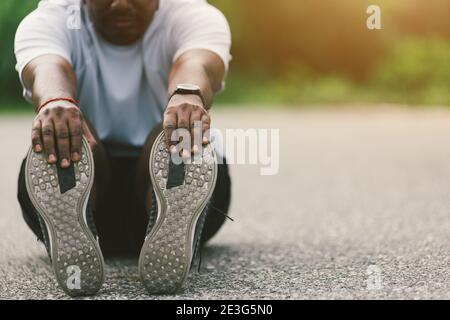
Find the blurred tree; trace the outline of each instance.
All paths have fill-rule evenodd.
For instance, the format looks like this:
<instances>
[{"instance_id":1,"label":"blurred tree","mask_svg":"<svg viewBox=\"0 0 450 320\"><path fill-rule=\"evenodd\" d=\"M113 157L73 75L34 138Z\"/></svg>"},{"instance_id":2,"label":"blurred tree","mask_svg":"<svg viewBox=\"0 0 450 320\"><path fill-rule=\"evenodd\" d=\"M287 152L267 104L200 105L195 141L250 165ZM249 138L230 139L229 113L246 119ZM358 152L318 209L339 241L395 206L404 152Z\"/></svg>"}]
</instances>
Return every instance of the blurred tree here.
<instances>
[{"instance_id":1,"label":"blurred tree","mask_svg":"<svg viewBox=\"0 0 450 320\"><path fill-rule=\"evenodd\" d=\"M15 32L19 23L28 12L35 8L38 2L37 0L18 1L16 0L4 0L0 2L0 33L2 36L2 41L0 41L0 102L15 100L18 100L21 96L21 87L15 70L14 43Z\"/></svg>"},{"instance_id":2,"label":"blurred tree","mask_svg":"<svg viewBox=\"0 0 450 320\"><path fill-rule=\"evenodd\" d=\"M394 18L393 21L397 30L404 34L423 36L430 36L434 37L439 36L450 41L450 0L430 0L426 1L420 0L397 0L397 5L393 13Z\"/></svg>"},{"instance_id":3,"label":"blurred tree","mask_svg":"<svg viewBox=\"0 0 450 320\"><path fill-rule=\"evenodd\" d=\"M317 72L322 73L341 73L358 79L366 77L370 71L385 51L386 46L383 31L372 32L366 28L366 10L370 1L344 1L328 0L324 1L310 0L282 0L274 1L270 0L248 1L213 0L209 1L224 11L230 21L234 37L233 53L235 58L234 65L237 69L247 72L249 67L262 66L271 74L287 73L294 66L301 64L307 65Z\"/></svg>"}]
</instances>

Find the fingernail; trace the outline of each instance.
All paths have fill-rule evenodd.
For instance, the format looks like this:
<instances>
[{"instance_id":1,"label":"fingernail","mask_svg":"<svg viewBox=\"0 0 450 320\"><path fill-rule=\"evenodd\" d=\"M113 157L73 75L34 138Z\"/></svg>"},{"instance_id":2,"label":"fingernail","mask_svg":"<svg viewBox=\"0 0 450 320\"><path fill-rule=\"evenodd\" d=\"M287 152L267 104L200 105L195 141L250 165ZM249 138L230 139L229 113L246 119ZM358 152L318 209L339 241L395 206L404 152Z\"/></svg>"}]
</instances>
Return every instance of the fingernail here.
<instances>
[{"instance_id":1,"label":"fingernail","mask_svg":"<svg viewBox=\"0 0 450 320\"><path fill-rule=\"evenodd\" d=\"M37 144L35 146L35 152L41 152L42 150L42 149L41 145Z\"/></svg>"},{"instance_id":2,"label":"fingernail","mask_svg":"<svg viewBox=\"0 0 450 320\"><path fill-rule=\"evenodd\" d=\"M192 149L194 154L198 154L199 150L199 147L196 145L194 145Z\"/></svg>"},{"instance_id":3,"label":"fingernail","mask_svg":"<svg viewBox=\"0 0 450 320\"><path fill-rule=\"evenodd\" d=\"M78 152L74 152L73 154L72 152L72 160L74 161L78 161L80 160L80 156Z\"/></svg>"},{"instance_id":4,"label":"fingernail","mask_svg":"<svg viewBox=\"0 0 450 320\"><path fill-rule=\"evenodd\" d=\"M67 159L63 159L61 162L61 167L68 167L70 164L69 160Z\"/></svg>"},{"instance_id":5,"label":"fingernail","mask_svg":"<svg viewBox=\"0 0 450 320\"><path fill-rule=\"evenodd\" d=\"M51 153L48 157L48 161L51 163L55 163L57 160L56 156L52 154Z\"/></svg>"}]
</instances>

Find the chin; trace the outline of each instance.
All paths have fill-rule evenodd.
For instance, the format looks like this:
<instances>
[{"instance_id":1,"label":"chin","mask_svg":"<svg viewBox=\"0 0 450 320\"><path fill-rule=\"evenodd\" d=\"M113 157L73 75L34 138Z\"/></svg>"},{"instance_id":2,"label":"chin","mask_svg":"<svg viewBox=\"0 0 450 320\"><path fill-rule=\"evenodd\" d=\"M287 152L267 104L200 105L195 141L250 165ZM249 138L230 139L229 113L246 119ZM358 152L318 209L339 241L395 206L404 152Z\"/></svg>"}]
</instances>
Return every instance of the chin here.
<instances>
[{"instance_id":1,"label":"chin","mask_svg":"<svg viewBox=\"0 0 450 320\"><path fill-rule=\"evenodd\" d=\"M130 45L137 41L141 38L141 34L134 29L130 28L131 29L110 29L108 33L106 35L106 40L114 44L121 45Z\"/></svg>"}]
</instances>

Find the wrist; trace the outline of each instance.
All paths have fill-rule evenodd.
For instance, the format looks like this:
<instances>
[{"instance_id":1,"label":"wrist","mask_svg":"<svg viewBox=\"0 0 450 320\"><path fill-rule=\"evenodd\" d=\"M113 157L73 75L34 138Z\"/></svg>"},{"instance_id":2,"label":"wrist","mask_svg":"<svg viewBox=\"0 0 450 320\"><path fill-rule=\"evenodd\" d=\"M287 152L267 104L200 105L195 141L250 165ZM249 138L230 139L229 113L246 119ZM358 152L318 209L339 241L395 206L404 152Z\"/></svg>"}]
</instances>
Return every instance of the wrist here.
<instances>
[{"instance_id":1,"label":"wrist","mask_svg":"<svg viewBox=\"0 0 450 320\"><path fill-rule=\"evenodd\" d=\"M202 107L204 109L206 109L206 106L204 104L203 99L199 96L195 94L173 94L170 98L167 107L169 107L175 105L180 105L186 103Z\"/></svg>"},{"instance_id":2,"label":"wrist","mask_svg":"<svg viewBox=\"0 0 450 320\"><path fill-rule=\"evenodd\" d=\"M78 108L79 110L79 101L75 99L66 97L63 97L59 98L51 98L44 100L43 101L43 102L38 105L37 110L38 113L44 108L48 106L52 105L56 103L61 106L64 107L74 106Z\"/></svg>"},{"instance_id":3,"label":"wrist","mask_svg":"<svg viewBox=\"0 0 450 320\"><path fill-rule=\"evenodd\" d=\"M177 95L188 96L196 96L200 99L201 105L204 109L205 107L206 109L207 103L204 97L201 87L195 84L186 83L184 84L178 84L174 90L169 96L169 102L173 97Z\"/></svg>"}]
</instances>

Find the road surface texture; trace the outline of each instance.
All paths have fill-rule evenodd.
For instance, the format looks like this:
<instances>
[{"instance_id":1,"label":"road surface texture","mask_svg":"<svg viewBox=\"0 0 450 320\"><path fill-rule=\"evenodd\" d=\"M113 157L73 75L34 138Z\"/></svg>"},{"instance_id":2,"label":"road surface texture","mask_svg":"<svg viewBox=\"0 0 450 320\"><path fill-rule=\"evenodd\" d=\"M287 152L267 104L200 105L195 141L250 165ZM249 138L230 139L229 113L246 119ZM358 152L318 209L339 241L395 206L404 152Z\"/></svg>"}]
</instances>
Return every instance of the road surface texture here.
<instances>
[{"instance_id":1,"label":"road surface texture","mask_svg":"<svg viewBox=\"0 0 450 320\"><path fill-rule=\"evenodd\" d=\"M204 251L201 272L192 274L183 292L173 296L152 297L147 295L138 278L136 261L108 261L106 282L96 299L270 299L399 299L450 298L450 111L438 108L417 110L387 107L306 110L234 108L213 111L213 121L217 128L280 128L280 169L278 175L261 177L258 165L232 165L233 202L230 214L236 221L228 224ZM32 116L4 116L0 117L1 172L0 193L0 299L67 299L53 277L43 246L38 244L22 220L16 198L16 181L20 160L25 154Z\"/></svg>"}]
</instances>

